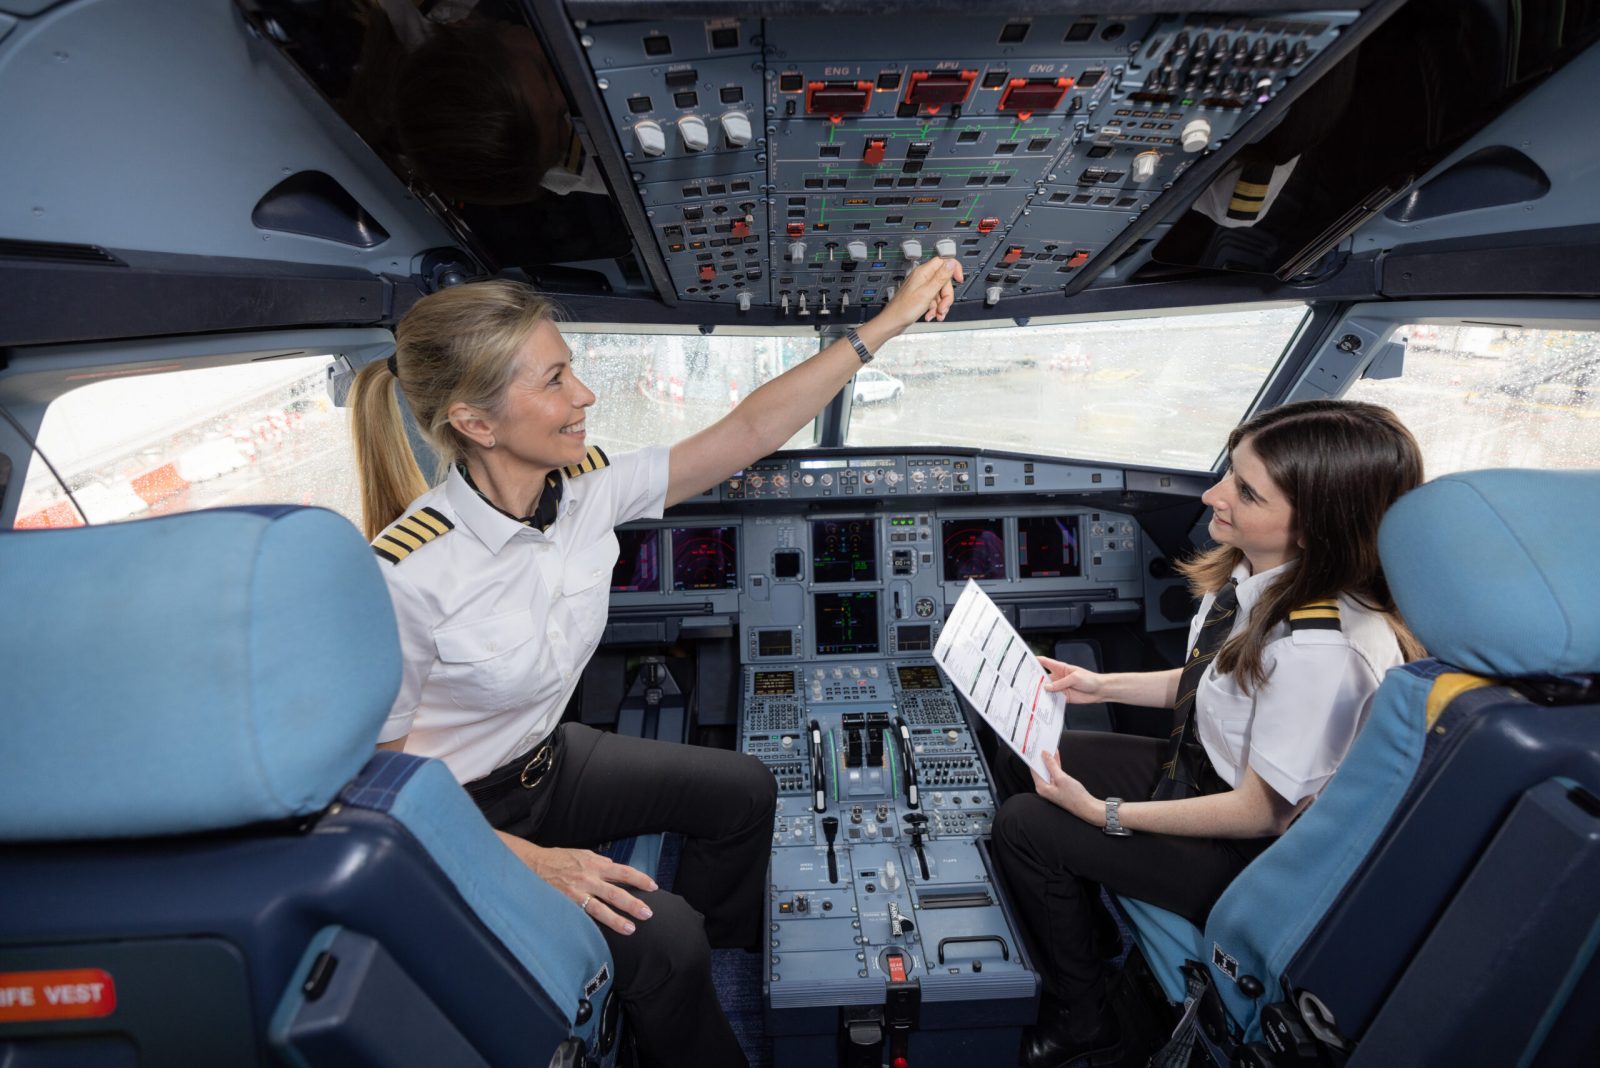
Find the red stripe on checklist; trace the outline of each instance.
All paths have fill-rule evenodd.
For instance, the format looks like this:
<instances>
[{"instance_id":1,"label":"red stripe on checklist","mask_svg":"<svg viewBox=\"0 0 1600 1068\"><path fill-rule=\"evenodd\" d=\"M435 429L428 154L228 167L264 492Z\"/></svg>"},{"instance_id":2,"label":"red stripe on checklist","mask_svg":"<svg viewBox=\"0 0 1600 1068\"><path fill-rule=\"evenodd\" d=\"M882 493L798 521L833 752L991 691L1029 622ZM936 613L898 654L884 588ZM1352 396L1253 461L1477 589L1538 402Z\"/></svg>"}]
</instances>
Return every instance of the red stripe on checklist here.
<instances>
[{"instance_id":1,"label":"red stripe on checklist","mask_svg":"<svg viewBox=\"0 0 1600 1068\"><path fill-rule=\"evenodd\" d=\"M1041 676L1036 684L1036 689L1032 705L1030 708L1030 717L1028 727L1025 732L1022 750L1024 754L1028 752L1028 741L1031 736L1031 730L1036 718L1034 714L1045 677Z\"/></svg>"}]
</instances>

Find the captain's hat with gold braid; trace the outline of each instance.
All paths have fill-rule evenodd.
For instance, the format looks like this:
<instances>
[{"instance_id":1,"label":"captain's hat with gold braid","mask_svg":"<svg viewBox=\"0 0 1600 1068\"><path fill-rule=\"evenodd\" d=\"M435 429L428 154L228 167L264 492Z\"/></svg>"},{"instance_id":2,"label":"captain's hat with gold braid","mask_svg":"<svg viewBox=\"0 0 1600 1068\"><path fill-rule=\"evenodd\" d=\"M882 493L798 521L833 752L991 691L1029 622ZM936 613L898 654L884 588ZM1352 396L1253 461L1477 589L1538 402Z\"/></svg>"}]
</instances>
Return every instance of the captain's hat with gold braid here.
<instances>
[{"instance_id":1,"label":"captain's hat with gold braid","mask_svg":"<svg viewBox=\"0 0 1600 1068\"><path fill-rule=\"evenodd\" d=\"M598 446L590 446L587 451L586 458L580 463L563 467L562 472L564 476L570 479L609 466L609 460Z\"/></svg>"},{"instance_id":2,"label":"captain's hat with gold braid","mask_svg":"<svg viewBox=\"0 0 1600 1068\"><path fill-rule=\"evenodd\" d=\"M375 553L381 558L395 564L399 563L413 552L453 528L454 524L444 515L434 508L426 507L396 521L372 542Z\"/></svg>"},{"instance_id":3,"label":"captain's hat with gold braid","mask_svg":"<svg viewBox=\"0 0 1600 1068\"><path fill-rule=\"evenodd\" d=\"M1335 598L1308 602L1300 607L1290 611L1288 620L1291 631L1308 630L1342 630L1338 605Z\"/></svg>"}]
</instances>

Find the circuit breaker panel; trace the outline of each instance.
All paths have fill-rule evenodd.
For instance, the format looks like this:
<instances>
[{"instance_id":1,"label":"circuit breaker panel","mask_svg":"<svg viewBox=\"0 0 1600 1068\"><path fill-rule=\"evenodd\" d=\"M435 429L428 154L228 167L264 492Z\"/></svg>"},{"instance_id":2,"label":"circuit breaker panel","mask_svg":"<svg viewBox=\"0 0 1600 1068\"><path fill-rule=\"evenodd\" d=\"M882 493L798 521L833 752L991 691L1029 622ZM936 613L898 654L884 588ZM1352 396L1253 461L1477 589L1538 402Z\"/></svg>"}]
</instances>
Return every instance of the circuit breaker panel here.
<instances>
[{"instance_id":1,"label":"circuit breaker panel","mask_svg":"<svg viewBox=\"0 0 1600 1068\"><path fill-rule=\"evenodd\" d=\"M1235 135L1355 18L1353 11L1255 17L1181 14L1120 18L983 16L679 19L583 24L580 37L634 187L679 300L770 306L798 319L817 321L885 302L908 270L930 255L959 257L966 279L957 299L994 304L1009 296L1061 289L1170 188L1184 170Z\"/></svg>"}]
</instances>

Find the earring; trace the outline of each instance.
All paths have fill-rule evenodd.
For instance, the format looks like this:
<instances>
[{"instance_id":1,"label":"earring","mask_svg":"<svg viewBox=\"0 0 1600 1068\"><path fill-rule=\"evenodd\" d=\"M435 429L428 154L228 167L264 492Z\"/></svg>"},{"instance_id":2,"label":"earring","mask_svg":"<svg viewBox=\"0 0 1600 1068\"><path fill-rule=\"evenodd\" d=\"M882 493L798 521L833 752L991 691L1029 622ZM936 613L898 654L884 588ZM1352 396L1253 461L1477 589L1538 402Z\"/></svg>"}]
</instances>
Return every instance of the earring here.
<instances>
[{"instance_id":1,"label":"earring","mask_svg":"<svg viewBox=\"0 0 1600 1068\"><path fill-rule=\"evenodd\" d=\"M485 447L490 448L494 448L496 445L496 441L492 436Z\"/></svg>"}]
</instances>

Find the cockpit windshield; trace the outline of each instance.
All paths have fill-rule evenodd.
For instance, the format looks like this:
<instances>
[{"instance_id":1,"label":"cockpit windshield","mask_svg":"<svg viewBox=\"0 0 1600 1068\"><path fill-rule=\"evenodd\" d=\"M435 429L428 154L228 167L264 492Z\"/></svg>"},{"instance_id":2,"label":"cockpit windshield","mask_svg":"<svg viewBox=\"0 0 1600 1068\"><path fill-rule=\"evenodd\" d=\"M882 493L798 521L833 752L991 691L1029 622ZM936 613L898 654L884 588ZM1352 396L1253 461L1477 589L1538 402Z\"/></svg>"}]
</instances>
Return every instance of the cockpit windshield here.
<instances>
[{"instance_id":1,"label":"cockpit windshield","mask_svg":"<svg viewBox=\"0 0 1600 1068\"><path fill-rule=\"evenodd\" d=\"M1092 460L1196 470L1211 470L1228 437L1274 370L1306 314L1303 304L1261 309L1077 323L910 334L896 341L880 365L896 384L878 395L865 395L858 378L847 443L865 446L925 444L1001 449Z\"/></svg>"}]
</instances>

